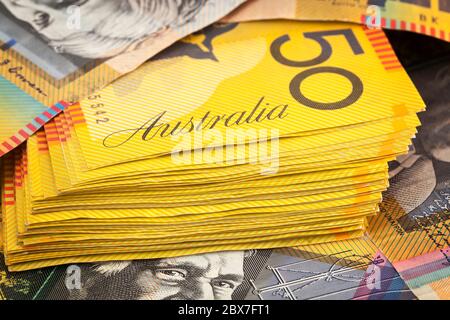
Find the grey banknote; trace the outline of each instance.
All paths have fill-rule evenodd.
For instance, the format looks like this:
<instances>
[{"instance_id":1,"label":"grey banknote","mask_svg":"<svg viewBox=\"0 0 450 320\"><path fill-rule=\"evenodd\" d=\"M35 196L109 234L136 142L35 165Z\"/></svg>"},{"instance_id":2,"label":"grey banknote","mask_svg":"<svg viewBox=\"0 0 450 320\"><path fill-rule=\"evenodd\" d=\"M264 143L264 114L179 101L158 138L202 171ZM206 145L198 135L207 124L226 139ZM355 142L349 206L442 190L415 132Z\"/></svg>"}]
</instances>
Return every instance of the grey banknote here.
<instances>
[{"instance_id":1,"label":"grey banknote","mask_svg":"<svg viewBox=\"0 0 450 320\"><path fill-rule=\"evenodd\" d=\"M399 57L422 96L428 109L419 115L422 124L410 148L410 152L390 164L390 187L384 194L380 213L369 221L368 231L370 238L392 263L403 279L419 299L450 299L450 141L450 44L416 35L407 35L400 37L394 33L387 33Z\"/></svg>"},{"instance_id":2,"label":"grey banknote","mask_svg":"<svg viewBox=\"0 0 450 320\"><path fill-rule=\"evenodd\" d=\"M9 273L2 266L0 273L0 292L3 299L32 299L87 300L123 299L128 300L148 299L153 300L171 299L258 300L343 299L414 299L415 297L386 258L378 252L368 251L362 254L359 249L347 244L329 254L293 249L218 252L181 257L162 259L84 264L55 267L37 271Z\"/></svg>"}]
</instances>

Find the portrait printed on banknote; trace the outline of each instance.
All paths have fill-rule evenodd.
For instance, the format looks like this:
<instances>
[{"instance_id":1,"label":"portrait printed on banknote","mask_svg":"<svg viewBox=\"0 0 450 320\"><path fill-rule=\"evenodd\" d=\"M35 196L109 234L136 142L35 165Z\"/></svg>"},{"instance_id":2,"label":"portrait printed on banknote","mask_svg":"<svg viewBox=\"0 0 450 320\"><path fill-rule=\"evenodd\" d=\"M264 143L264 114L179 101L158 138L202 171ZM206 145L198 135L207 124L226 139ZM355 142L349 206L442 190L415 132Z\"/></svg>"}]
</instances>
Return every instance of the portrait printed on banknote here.
<instances>
[{"instance_id":1,"label":"portrait printed on banknote","mask_svg":"<svg viewBox=\"0 0 450 320\"><path fill-rule=\"evenodd\" d=\"M212 300L230 300L238 287L244 282L244 261L256 252L251 251L235 251L208 253L181 257L145 260L107 262L103 263L80 265L81 269L80 273L81 279L79 288L67 288L61 280L50 295L56 299L91 300L114 300L118 299L135 300L178 300L182 299L195 300L207 299Z\"/></svg>"},{"instance_id":2,"label":"portrait printed on banknote","mask_svg":"<svg viewBox=\"0 0 450 320\"><path fill-rule=\"evenodd\" d=\"M427 69L417 76L416 84L424 89L420 91L427 105L427 111L419 114L422 125L418 130L418 134L413 141L413 145L408 155L398 159L391 168L390 172L391 178L391 185L385 195L393 198L404 211L404 215L398 218L398 222L406 232L411 232L422 227L440 223L450 218L450 98L450 66L441 64L433 70Z\"/></svg>"},{"instance_id":3,"label":"portrait printed on banknote","mask_svg":"<svg viewBox=\"0 0 450 320\"><path fill-rule=\"evenodd\" d=\"M317 299L410 299L415 297L386 258L367 246L362 239L358 242L361 247L357 247L351 242L341 244L345 247L327 248L328 254L300 250L294 248L217 252L180 257L146 260L121 261L65 266L58 268L57 280L40 291L46 299L97 300L121 299L132 300L170 300L179 299L198 300L202 299L217 300L292 300ZM322 246L308 249L315 251L325 248ZM71 269L78 269L78 273L72 273Z\"/></svg>"},{"instance_id":4,"label":"portrait printed on banknote","mask_svg":"<svg viewBox=\"0 0 450 320\"><path fill-rule=\"evenodd\" d=\"M414 299L415 297L390 263L370 242L364 239L358 239L337 244L331 243L309 247L305 250L293 248L235 251L207 253L181 257L146 260L119 261L90 264L65 265L51 268L15 273L8 272L4 263L3 257L0 256L0 300L5 299L23 300L34 299L77 300L136 299L173 299L256 300L351 299L365 300L382 299Z\"/></svg>"},{"instance_id":5,"label":"portrait printed on banknote","mask_svg":"<svg viewBox=\"0 0 450 320\"><path fill-rule=\"evenodd\" d=\"M142 43L150 38L159 36L171 29L182 27L192 21L209 0L120 0L114 1L92 0L0 0L0 18L2 25L0 32L0 40L5 43L14 43L14 49L43 70L56 79L62 79L94 59L106 59L139 48Z\"/></svg>"}]
</instances>

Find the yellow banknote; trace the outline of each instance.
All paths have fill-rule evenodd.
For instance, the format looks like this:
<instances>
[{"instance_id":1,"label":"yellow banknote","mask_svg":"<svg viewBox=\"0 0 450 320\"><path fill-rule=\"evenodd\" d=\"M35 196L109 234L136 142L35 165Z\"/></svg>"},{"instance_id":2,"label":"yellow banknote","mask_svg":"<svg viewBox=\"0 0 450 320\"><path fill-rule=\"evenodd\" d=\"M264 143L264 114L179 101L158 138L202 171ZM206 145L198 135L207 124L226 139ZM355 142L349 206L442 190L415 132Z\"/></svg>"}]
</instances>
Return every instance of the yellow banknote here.
<instances>
[{"instance_id":1,"label":"yellow banknote","mask_svg":"<svg viewBox=\"0 0 450 320\"><path fill-rule=\"evenodd\" d=\"M52 266L70 263L97 262L104 261L124 260L145 259L167 256L167 257L176 256L176 251L167 250L165 251L122 253L115 253L91 255L84 255L62 258L57 258L28 262L19 263L8 267L10 271L21 271L40 268L48 266ZM254 248L265 249L273 247L286 247L296 245L296 240L290 239L285 240L279 240L269 243L255 242L251 243L236 244L232 246L221 246L229 250L243 250L246 248ZM309 238L304 238L305 242L311 242L313 243L334 241L343 239L360 237L363 233L360 229L356 231L348 232L343 232L338 234L318 236L314 236ZM188 254L192 254L218 251L222 247L219 245L211 245L213 246L199 247L193 247L182 251Z\"/></svg>"},{"instance_id":2,"label":"yellow banknote","mask_svg":"<svg viewBox=\"0 0 450 320\"><path fill-rule=\"evenodd\" d=\"M80 103L80 108L71 113L80 147L89 169L135 159L160 155L176 149L182 139L200 132L217 135L217 139L208 146L222 145L227 131L278 129L281 136L365 122L393 116L406 110L422 110L423 104L414 87L399 63L387 64L380 56L380 50L393 54L388 42L374 46L369 35L361 27L344 24L330 24L283 22L274 22L268 27L267 22L240 24L213 39L214 59L198 58L187 49L181 53L168 51L167 55L144 65L133 73L120 79L115 83ZM202 35L190 38L186 46L206 41ZM202 85L197 85L199 69L202 75ZM130 88L139 78L139 84ZM126 97L117 94L127 92ZM377 95L377 104L372 103Z\"/></svg>"},{"instance_id":3,"label":"yellow banknote","mask_svg":"<svg viewBox=\"0 0 450 320\"><path fill-rule=\"evenodd\" d=\"M419 299L450 299L450 293L448 285L450 273L450 161L448 125L450 121L450 112L448 107L449 95L444 88L448 87L450 74L448 60L437 59L427 64L411 70L410 75L427 103L427 111L419 115L422 124L408 154L398 158L390 168L390 188L385 192L379 216L371 218L368 231L375 244L383 251Z\"/></svg>"},{"instance_id":4,"label":"yellow banknote","mask_svg":"<svg viewBox=\"0 0 450 320\"><path fill-rule=\"evenodd\" d=\"M35 256L28 254L21 258L20 252L23 251L16 238L17 234L15 231L17 228L17 216L13 214L15 207L15 203L7 203L5 213L7 215L6 224L7 231L6 234L8 238L7 244L11 255L7 259L7 264L15 261L19 263L33 259L44 259L44 257L50 258L60 256L65 256L73 254L75 258L80 254L84 254L89 253L89 250L84 250L77 253L77 251L73 252L67 252L57 251L53 253L49 252L43 255L39 255ZM13 179L13 169L6 172L6 179ZM186 243L183 247L194 248L198 246L193 243ZM17 185L21 180L16 173L14 181ZM139 243L139 253L147 248L145 247L141 247L142 242L136 242ZM280 237L276 236L268 237L275 239L279 238L281 239L287 237L280 234ZM335 228L336 231L344 232L346 228ZM133 251L132 246L124 249L127 252ZM163 249L165 245L160 245L154 248L157 249ZM217 241L217 249L221 249L220 241ZM120 252L120 249L113 249L113 252ZM156 254L165 254L157 250ZM239 246L240 241L238 240L235 245ZM92 252L97 252L100 250L97 248ZM115 253L112 257L118 257ZM266 246L262 243L261 243L262 247ZM105 253L109 249L104 249ZM153 254L148 254L150 258ZM277 244L274 241L272 245ZM94 246L99 245L96 242ZM256 244L256 248L260 245ZM246 246L245 241L243 246ZM315 232L314 234L320 233ZM352 230L353 228L348 229Z\"/></svg>"},{"instance_id":5,"label":"yellow banknote","mask_svg":"<svg viewBox=\"0 0 450 320\"><path fill-rule=\"evenodd\" d=\"M378 0L348 1L320 0L280 0L275 6L271 0L254 0L246 3L223 19L224 22L232 22L269 19L287 19L335 21L344 21L364 24L370 28L383 28L416 32L434 37L446 41L450 41L450 3L446 0Z\"/></svg>"},{"instance_id":6,"label":"yellow banknote","mask_svg":"<svg viewBox=\"0 0 450 320\"><path fill-rule=\"evenodd\" d=\"M77 101L109 83L124 74L133 70L149 58L178 40L216 21L244 2L246 0L219 1L215 0L195 1L166 1L151 5L146 1L132 5L124 1L86 1L82 3L61 3L56 8L53 4L26 0L19 3L11 0L4 0L0 5L0 20L2 24L0 35L0 156L9 152L25 140L39 128L73 101ZM44 18L39 21L33 18L38 14Z\"/></svg>"},{"instance_id":7,"label":"yellow banknote","mask_svg":"<svg viewBox=\"0 0 450 320\"><path fill-rule=\"evenodd\" d=\"M386 141L397 140L402 136L407 137L412 135L419 122L416 115L412 114L405 117L388 118L384 120L359 126L352 126L335 131L331 131L317 135L309 135L304 137L285 139L276 139L274 145L268 140L266 153L269 159L276 150L279 158L294 153L297 158L302 155L301 161L305 163L314 161L313 157L320 153L323 160L327 160L331 157L338 158L349 147L354 148L368 145L372 143L385 143L385 149L392 144ZM68 136L64 135L60 137L59 133L53 129L48 129L50 153L54 147L59 149L61 146L66 152L68 158L66 162L73 177L73 181L81 180L80 182L111 175L114 169L115 175L119 172L125 175L128 170L135 174L147 171L151 167L149 174L168 174L172 171L186 170L196 168L222 168L222 165L207 162L207 153L199 152L201 162L196 160L198 154L189 152L186 158L184 153L180 156L177 152L176 157L172 154L164 157L155 158L148 161L135 161L131 163L122 163L112 168L108 167L84 172L84 159L80 157L81 153L76 135ZM242 149L244 158L249 158L250 147L243 146L239 150L237 145L230 163L235 164L239 163L236 153ZM223 159L227 160L228 150L223 151ZM101 148L98 153L102 152L106 148ZM257 149L256 154L263 156ZM378 148L380 154L384 148ZM59 118L55 118L55 123L58 123ZM61 151L54 151L61 156ZM184 145L187 149L189 144ZM182 162L186 159L191 161ZM210 158L214 160L215 156Z\"/></svg>"},{"instance_id":8,"label":"yellow banknote","mask_svg":"<svg viewBox=\"0 0 450 320\"><path fill-rule=\"evenodd\" d=\"M28 144L4 160L2 192L8 192L11 201L2 208L6 263L13 271L72 261L120 260L139 256L147 258L223 250L276 247L287 245L305 245L360 236L367 227L367 219L377 214L384 190L388 187L387 162L406 152L420 122L416 114L424 108L422 100L392 51L382 31L370 32L359 26L342 23L325 24L288 21L220 25L187 37L128 75L81 101L68 107L29 139Z\"/></svg>"},{"instance_id":9,"label":"yellow banknote","mask_svg":"<svg viewBox=\"0 0 450 320\"><path fill-rule=\"evenodd\" d=\"M118 77L133 70L149 58L178 40L216 21L244 2L244 0L220 1L213 0L203 1L168 1L150 5L144 2L133 5L121 1L112 2L87 1L75 6L65 3L57 7L49 3L36 4L32 1L23 1L19 4L14 1L5 0L0 7L0 18L3 26L0 38L0 75L15 84L30 95L45 105L50 106L60 101L76 101L109 83ZM37 11L47 20L37 21L32 18ZM31 30L23 27L25 23L30 23ZM11 104L10 109L16 108Z\"/></svg>"}]
</instances>

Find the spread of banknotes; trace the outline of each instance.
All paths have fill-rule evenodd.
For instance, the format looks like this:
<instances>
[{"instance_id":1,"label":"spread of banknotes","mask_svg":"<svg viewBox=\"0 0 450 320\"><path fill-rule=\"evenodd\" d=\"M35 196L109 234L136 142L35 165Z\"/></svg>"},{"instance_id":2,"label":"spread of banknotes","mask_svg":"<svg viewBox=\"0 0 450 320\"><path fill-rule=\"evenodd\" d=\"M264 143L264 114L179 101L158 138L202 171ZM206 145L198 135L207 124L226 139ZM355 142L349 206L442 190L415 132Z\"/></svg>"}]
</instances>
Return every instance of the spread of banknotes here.
<instances>
[{"instance_id":1,"label":"spread of banknotes","mask_svg":"<svg viewBox=\"0 0 450 320\"><path fill-rule=\"evenodd\" d=\"M277 3L265 0L81 1L68 1L0 0L0 299L114 300L119 299L313 300L450 299L450 1L373 1L282 0Z\"/></svg>"},{"instance_id":2,"label":"spread of banknotes","mask_svg":"<svg viewBox=\"0 0 450 320\"><path fill-rule=\"evenodd\" d=\"M266 19L283 19L331 21L343 21L364 24L371 28L380 27L390 29L415 32L427 35L446 41L450 41L450 1L446 0L279 0L275 7L272 0L250 0L222 20L228 22L246 21Z\"/></svg>"}]
</instances>

